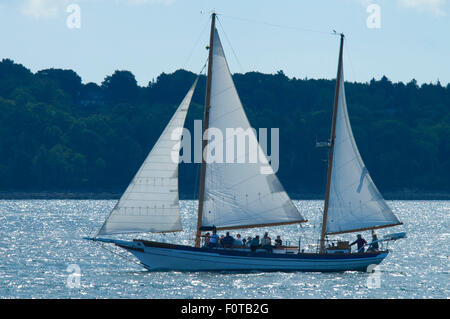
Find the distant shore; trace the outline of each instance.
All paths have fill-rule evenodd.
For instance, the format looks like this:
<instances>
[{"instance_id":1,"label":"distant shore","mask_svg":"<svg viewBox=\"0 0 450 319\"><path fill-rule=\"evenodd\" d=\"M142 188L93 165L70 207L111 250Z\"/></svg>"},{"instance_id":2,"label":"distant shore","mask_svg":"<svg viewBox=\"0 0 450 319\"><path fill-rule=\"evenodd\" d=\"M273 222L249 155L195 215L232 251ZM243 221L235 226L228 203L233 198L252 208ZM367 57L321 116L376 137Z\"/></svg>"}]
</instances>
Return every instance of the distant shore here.
<instances>
[{"instance_id":1,"label":"distant shore","mask_svg":"<svg viewBox=\"0 0 450 319\"><path fill-rule=\"evenodd\" d=\"M116 192L100 191L96 192L62 191L31 191L27 192L15 191L0 191L0 199L5 200L45 199L65 199L88 200L115 200L119 199L122 193L118 191ZM383 197L387 200L450 200L450 193L442 192L430 192L408 191L402 191L398 192L391 192L383 193ZM290 197L294 200L321 200L324 198L324 194L312 194L290 193ZM186 194L181 194L179 199L183 200L196 199L197 196Z\"/></svg>"}]
</instances>

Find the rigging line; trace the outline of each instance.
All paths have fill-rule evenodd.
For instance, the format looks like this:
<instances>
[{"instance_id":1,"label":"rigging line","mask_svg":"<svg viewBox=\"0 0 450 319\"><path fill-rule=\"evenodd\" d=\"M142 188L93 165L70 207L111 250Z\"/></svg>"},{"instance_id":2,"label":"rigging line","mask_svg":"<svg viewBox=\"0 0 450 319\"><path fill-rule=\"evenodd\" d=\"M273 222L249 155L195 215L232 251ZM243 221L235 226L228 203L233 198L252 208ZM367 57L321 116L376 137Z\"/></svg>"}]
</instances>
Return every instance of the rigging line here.
<instances>
[{"instance_id":1,"label":"rigging line","mask_svg":"<svg viewBox=\"0 0 450 319\"><path fill-rule=\"evenodd\" d=\"M348 43L349 43L348 38L347 36L345 37L346 43L344 47L344 49L346 56L347 56L350 63L350 68L352 69L353 77L354 75L354 80L356 83L358 76L358 75L355 71L352 60L350 55L350 51Z\"/></svg>"},{"instance_id":2,"label":"rigging line","mask_svg":"<svg viewBox=\"0 0 450 319\"><path fill-rule=\"evenodd\" d=\"M187 64L190 60L193 54L193 53L201 39L205 31L209 25L209 21L207 21L207 22L204 26L201 32L190 52L187 59L186 60L184 64L184 68L186 68Z\"/></svg>"},{"instance_id":3,"label":"rigging line","mask_svg":"<svg viewBox=\"0 0 450 319\"><path fill-rule=\"evenodd\" d=\"M298 27L285 25L276 24L263 21L260 21L251 19L243 18L232 16L220 14L222 16L251 23L266 25L268 26L280 28L297 30L305 32L309 32L321 34L332 35L340 35L335 32L333 31L326 31L316 30Z\"/></svg>"},{"instance_id":4,"label":"rigging line","mask_svg":"<svg viewBox=\"0 0 450 319\"><path fill-rule=\"evenodd\" d=\"M217 16L217 21L218 21L223 33L224 34L227 41L239 66L243 75L244 71L244 70L241 63L240 62L236 54L232 45L231 46L231 42L228 37L219 18Z\"/></svg>"},{"instance_id":5,"label":"rigging line","mask_svg":"<svg viewBox=\"0 0 450 319\"><path fill-rule=\"evenodd\" d=\"M92 235L97 228L97 225L92 225L90 228L89 232L88 233L90 237L95 237Z\"/></svg>"},{"instance_id":6,"label":"rigging line","mask_svg":"<svg viewBox=\"0 0 450 319\"><path fill-rule=\"evenodd\" d=\"M96 229L97 229L97 226L93 225L92 226L89 231L88 233L90 237L96 237L92 234L94 234Z\"/></svg>"},{"instance_id":7,"label":"rigging line","mask_svg":"<svg viewBox=\"0 0 450 319\"><path fill-rule=\"evenodd\" d=\"M100 247L107 251L108 251L113 254L126 260L139 266L142 266L142 264L135 261L126 256L122 255L121 254L116 252L111 249L104 247L104 244L98 243L97 243Z\"/></svg>"},{"instance_id":8,"label":"rigging line","mask_svg":"<svg viewBox=\"0 0 450 319\"><path fill-rule=\"evenodd\" d=\"M198 74L198 77L200 77L200 76L206 68L208 62L208 58L206 58L206 60L202 68Z\"/></svg>"}]
</instances>

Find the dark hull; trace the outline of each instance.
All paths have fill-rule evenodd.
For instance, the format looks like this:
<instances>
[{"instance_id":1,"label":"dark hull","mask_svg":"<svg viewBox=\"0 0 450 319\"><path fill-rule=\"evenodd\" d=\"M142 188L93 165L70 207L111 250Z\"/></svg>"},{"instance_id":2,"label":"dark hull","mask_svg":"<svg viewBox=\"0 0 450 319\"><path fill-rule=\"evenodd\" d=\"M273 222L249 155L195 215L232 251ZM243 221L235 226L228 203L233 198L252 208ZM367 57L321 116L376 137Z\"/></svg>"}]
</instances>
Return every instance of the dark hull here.
<instances>
[{"instance_id":1,"label":"dark hull","mask_svg":"<svg viewBox=\"0 0 450 319\"><path fill-rule=\"evenodd\" d=\"M113 240L105 240L127 250L136 256L147 269L154 271L269 271L297 271L320 272L365 271L371 266L378 265L388 255L388 251L383 251L371 253L328 253L324 254L314 253L288 253L282 249L269 253L263 251L252 252L244 249L198 248L189 246L138 240L132 242Z\"/></svg>"}]
</instances>

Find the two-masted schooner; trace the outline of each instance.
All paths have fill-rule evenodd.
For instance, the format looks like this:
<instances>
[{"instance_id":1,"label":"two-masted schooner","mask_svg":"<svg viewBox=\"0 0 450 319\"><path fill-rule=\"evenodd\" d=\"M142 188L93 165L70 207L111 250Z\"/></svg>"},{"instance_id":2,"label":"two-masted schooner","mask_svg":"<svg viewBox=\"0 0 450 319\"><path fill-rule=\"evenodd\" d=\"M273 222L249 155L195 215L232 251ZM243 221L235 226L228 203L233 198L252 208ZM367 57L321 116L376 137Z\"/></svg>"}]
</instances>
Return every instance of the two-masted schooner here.
<instances>
[{"instance_id":1,"label":"two-masted schooner","mask_svg":"<svg viewBox=\"0 0 450 319\"><path fill-rule=\"evenodd\" d=\"M193 246L166 243L136 239L129 241L104 237L109 235L137 233L160 233L182 231L180 213L178 187L178 159L185 119L198 78L197 78L128 187L110 213L97 235L86 239L104 243L111 243L132 253L144 267L151 270L206 271L327 271L366 270L369 266L379 264L388 254L387 249L368 252L351 252L349 245L330 246L325 239L327 235L389 227L401 224L383 199L370 177L359 154L351 129L345 100L342 56L344 36L341 35L339 59L333 114L331 137L327 147L329 152L327 184L320 247L316 251L305 252L295 248L252 251L244 247L222 248L201 247L202 232L214 228L221 230L284 225L307 222L287 194L264 156L259 144L256 150L263 160L246 164L234 153L234 162L219 163L208 160L208 152L203 152L200 180L198 214L195 242ZM250 126L233 81L215 24L216 14L212 13L210 36L204 121L204 131L208 137L203 139L203 150L207 150L209 138L208 128L215 128L224 131L228 128L241 128L246 131ZM398 239L404 235L395 234L381 240ZM214 142L225 145L225 138Z\"/></svg>"}]
</instances>

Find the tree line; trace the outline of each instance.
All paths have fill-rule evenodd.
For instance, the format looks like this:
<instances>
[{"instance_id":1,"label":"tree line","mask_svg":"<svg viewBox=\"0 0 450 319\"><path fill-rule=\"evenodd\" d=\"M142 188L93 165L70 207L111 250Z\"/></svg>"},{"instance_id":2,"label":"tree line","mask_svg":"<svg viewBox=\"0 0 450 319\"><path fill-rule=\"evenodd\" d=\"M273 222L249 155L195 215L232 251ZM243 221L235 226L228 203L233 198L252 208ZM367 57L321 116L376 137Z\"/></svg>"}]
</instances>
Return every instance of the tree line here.
<instances>
[{"instance_id":1,"label":"tree line","mask_svg":"<svg viewBox=\"0 0 450 319\"><path fill-rule=\"evenodd\" d=\"M8 59L0 61L0 191L60 191L121 192L125 189L196 77L191 71L179 70L171 74L163 73L145 86L139 86L133 74L129 71L119 70L106 77L100 85L93 83L83 84L81 77L71 70L47 69L34 73L22 65ZM444 87L440 82L418 85L416 81L394 83L384 76L378 80L372 79L369 83L345 82L350 121L360 153L374 181L382 193L408 190L424 192L450 192L450 84ZM275 74L253 72L232 75L252 128L280 128L280 165L277 175L287 191L292 194L321 194L325 191L327 151L315 147L316 141L328 141L330 131L335 80L289 78L281 70ZM181 164L180 169L180 191L182 197L197 195L199 164ZM202 120L206 78L202 76L195 92L185 126L193 132L194 120Z\"/></svg>"}]
</instances>

